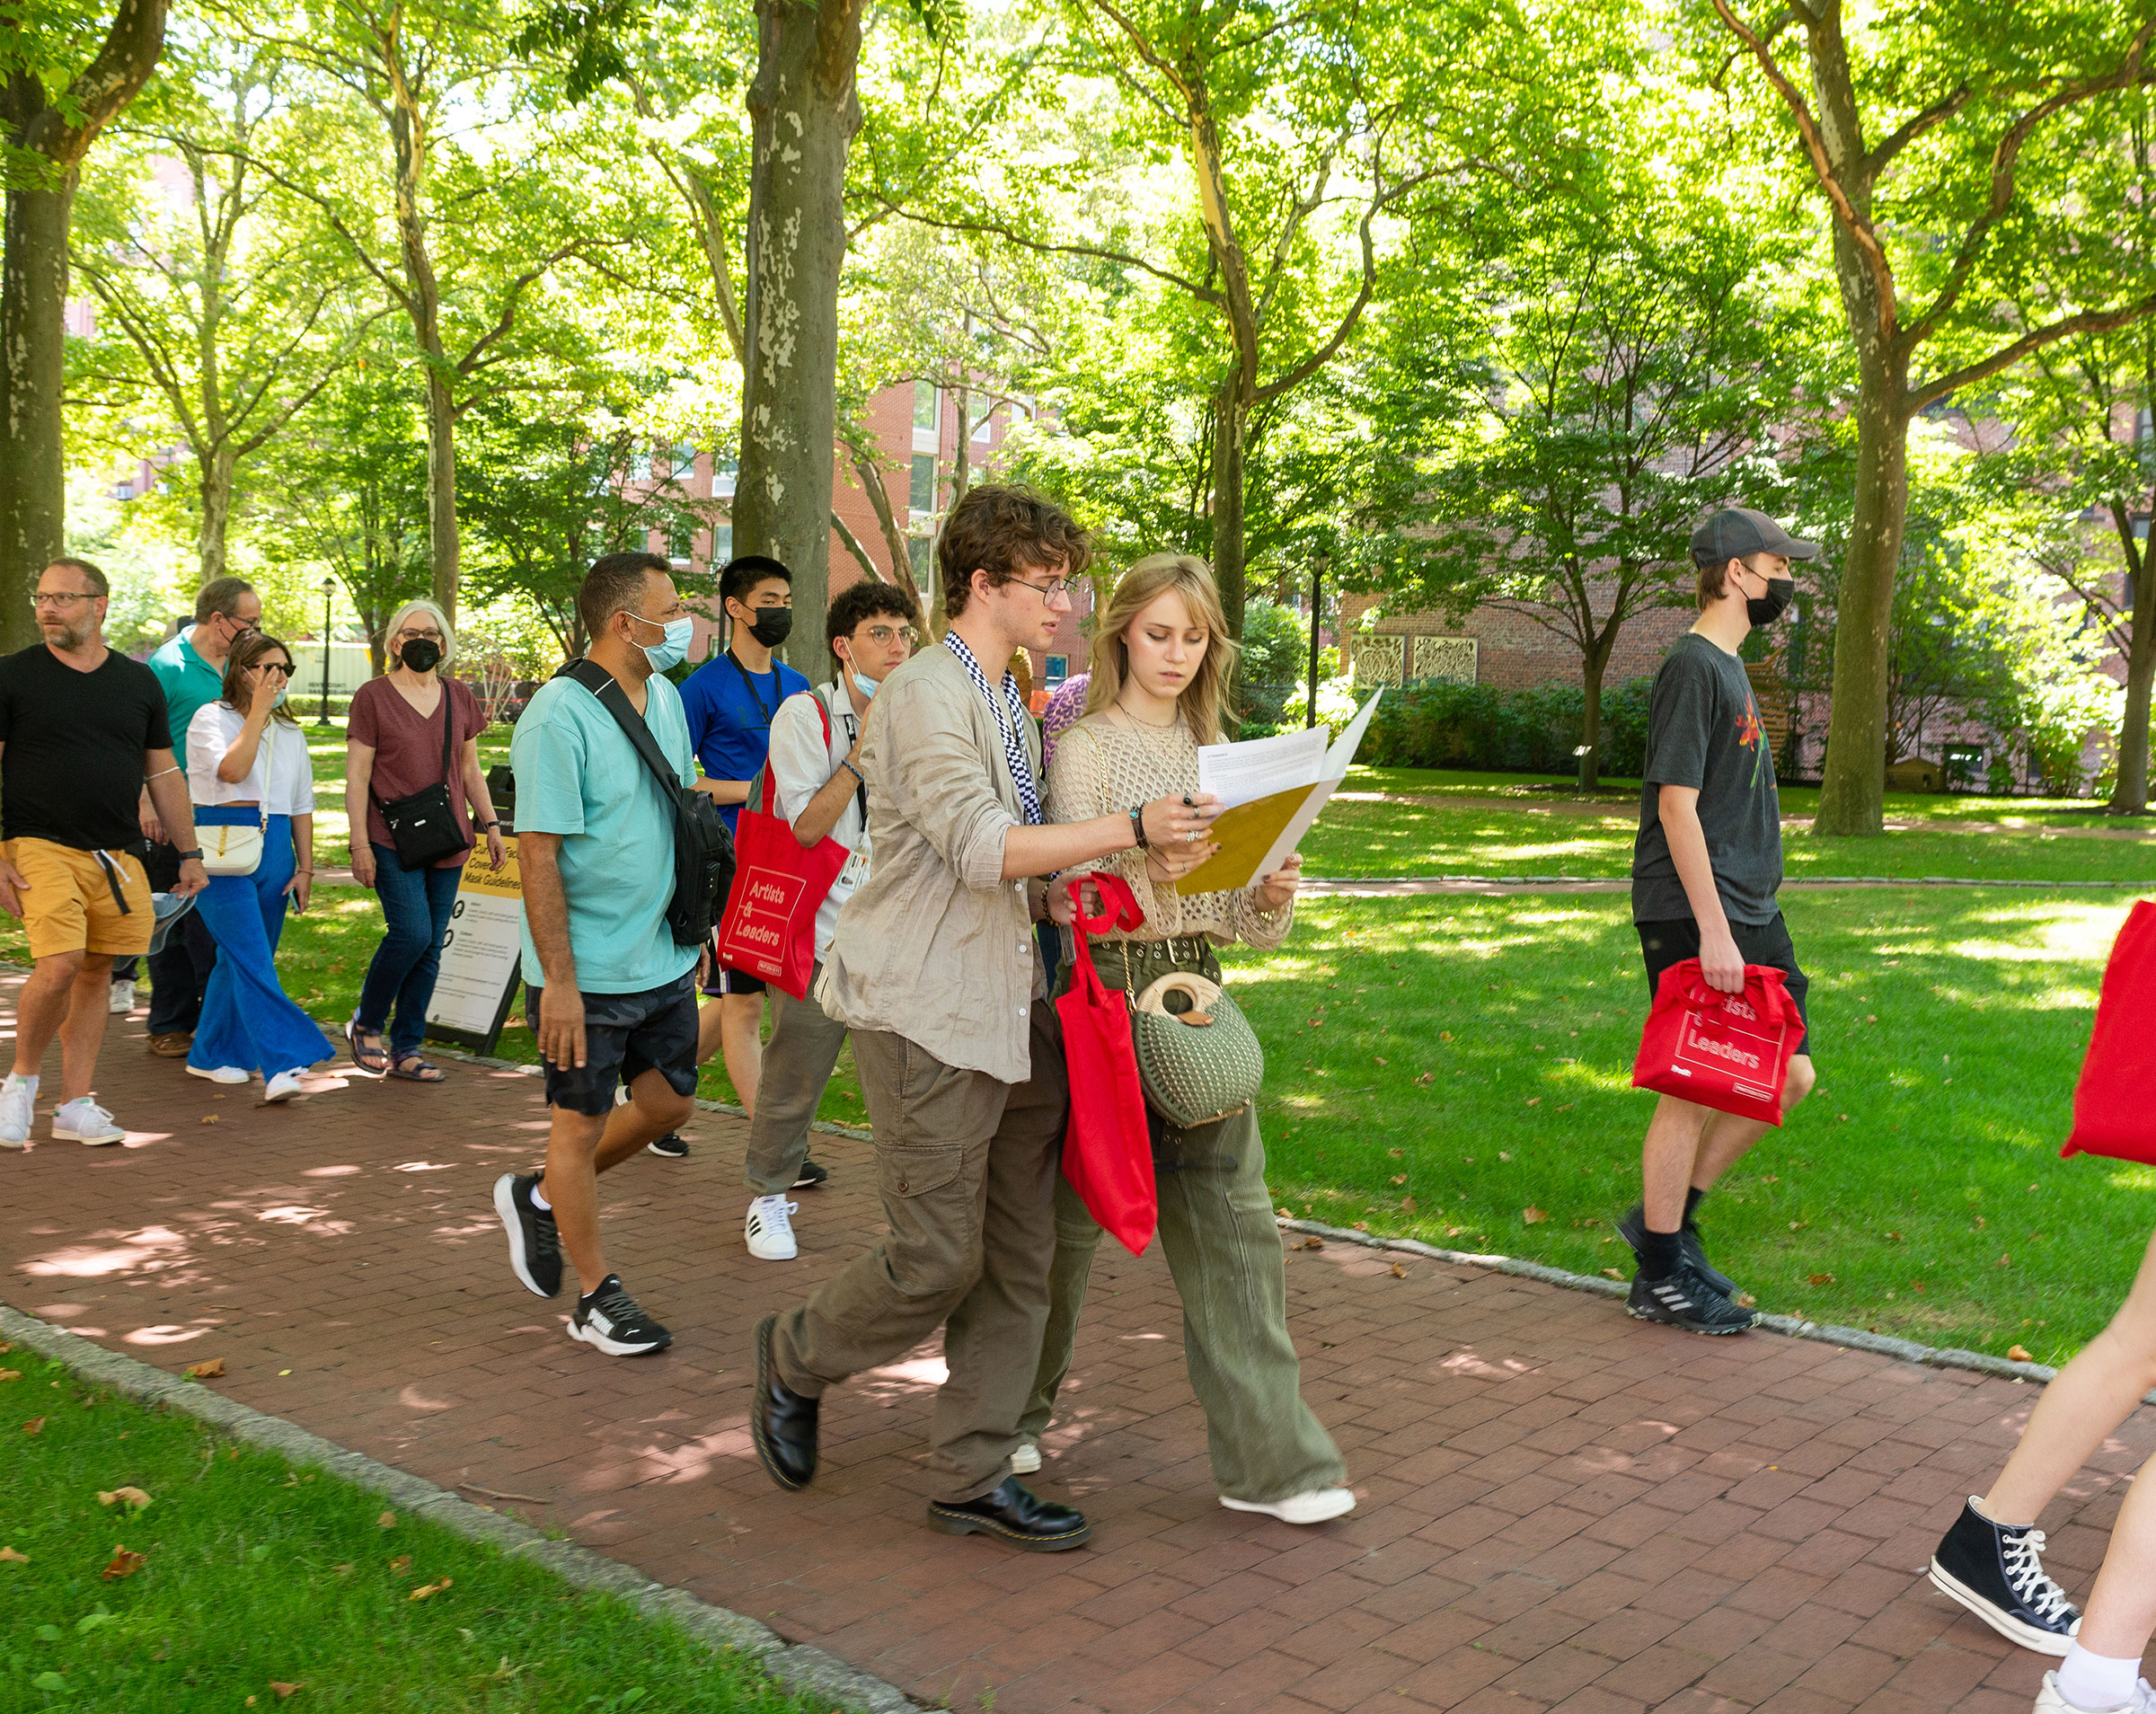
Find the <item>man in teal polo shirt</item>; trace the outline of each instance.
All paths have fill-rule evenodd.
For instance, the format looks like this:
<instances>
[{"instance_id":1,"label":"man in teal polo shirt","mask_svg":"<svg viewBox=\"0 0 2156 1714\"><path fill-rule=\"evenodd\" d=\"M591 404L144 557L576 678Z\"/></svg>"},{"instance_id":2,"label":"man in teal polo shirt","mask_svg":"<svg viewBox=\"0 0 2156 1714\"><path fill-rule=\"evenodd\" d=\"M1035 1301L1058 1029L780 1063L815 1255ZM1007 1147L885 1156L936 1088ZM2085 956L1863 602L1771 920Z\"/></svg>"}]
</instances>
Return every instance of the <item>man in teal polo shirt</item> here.
<instances>
[{"instance_id":1,"label":"man in teal polo shirt","mask_svg":"<svg viewBox=\"0 0 2156 1714\"><path fill-rule=\"evenodd\" d=\"M569 1334L609 1355L631 1356L664 1348L672 1335L632 1299L603 1257L596 1208L596 1178L689 1118L697 1079L696 947L676 943L665 915L675 889L675 802L599 698L572 677L558 676L541 688L517 721L511 747L524 913L522 965L530 1020L544 1066L551 1128L543 1173L501 1175L493 1200L508 1238L513 1272L529 1291L552 1298L562 1286L562 1250L579 1277ZM614 677L684 788L699 777L680 694L663 674L685 658L693 626L661 557L643 551L605 555L590 569L579 593L579 614L590 641L587 658ZM616 1106L616 1086L626 1084L631 1100Z\"/></svg>"},{"instance_id":2,"label":"man in teal polo shirt","mask_svg":"<svg viewBox=\"0 0 2156 1714\"><path fill-rule=\"evenodd\" d=\"M199 708L220 700L226 658L235 641L259 628L262 604L251 585L235 576L211 579L199 591L193 623L154 651L147 664L164 692L175 755L184 769L189 726ZM190 1049L216 954L215 941L199 914L191 912L147 960L152 988L147 1027L150 1052L160 1056L184 1057ZM153 889L169 891L178 875L178 857L145 791L140 808L141 826L151 849L146 865ZM116 967L115 980L133 980Z\"/></svg>"}]
</instances>

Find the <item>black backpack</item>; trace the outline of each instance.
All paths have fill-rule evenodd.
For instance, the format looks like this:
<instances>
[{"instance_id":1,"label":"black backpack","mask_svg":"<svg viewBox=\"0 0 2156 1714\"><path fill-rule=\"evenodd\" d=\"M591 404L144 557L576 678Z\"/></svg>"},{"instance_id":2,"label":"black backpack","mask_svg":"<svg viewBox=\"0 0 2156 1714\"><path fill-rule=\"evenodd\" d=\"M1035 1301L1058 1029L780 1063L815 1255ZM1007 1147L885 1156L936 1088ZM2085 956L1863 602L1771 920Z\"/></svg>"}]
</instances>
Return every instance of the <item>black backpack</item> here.
<instances>
[{"instance_id":1,"label":"black backpack","mask_svg":"<svg viewBox=\"0 0 2156 1714\"><path fill-rule=\"evenodd\" d=\"M675 889L666 913L671 935L677 945L700 946L708 941L725 908L736 866L733 839L711 796L681 784L646 725L612 675L587 658L567 661L553 676L570 677L591 692L619 724L673 806L675 838Z\"/></svg>"}]
</instances>

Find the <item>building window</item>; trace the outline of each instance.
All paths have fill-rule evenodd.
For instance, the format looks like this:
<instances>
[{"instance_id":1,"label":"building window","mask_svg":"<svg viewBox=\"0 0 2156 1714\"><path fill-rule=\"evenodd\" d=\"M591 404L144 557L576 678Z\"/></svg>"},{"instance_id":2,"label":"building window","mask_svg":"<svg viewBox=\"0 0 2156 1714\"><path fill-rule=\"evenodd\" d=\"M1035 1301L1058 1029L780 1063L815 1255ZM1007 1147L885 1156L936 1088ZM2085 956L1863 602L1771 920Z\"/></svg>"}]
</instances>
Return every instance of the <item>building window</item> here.
<instances>
[{"instance_id":1,"label":"building window","mask_svg":"<svg viewBox=\"0 0 2156 1714\"><path fill-rule=\"evenodd\" d=\"M925 598L932 596L934 571L933 540L926 535L914 535L907 537L908 561L915 585Z\"/></svg>"},{"instance_id":2,"label":"building window","mask_svg":"<svg viewBox=\"0 0 2156 1714\"><path fill-rule=\"evenodd\" d=\"M916 454L912 457L909 487L909 508L915 513L932 513L935 508L937 479L935 456L926 454Z\"/></svg>"},{"instance_id":3,"label":"building window","mask_svg":"<svg viewBox=\"0 0 2156 1714\"><path fill-rule=\"evenodd\" d=\"M711 564L715 567L722 567L734 557L733 540L733 528L729 521L716 525L711 531Z\"/></svg>"},{"instance_id":4,"label":"building window","mask_svg":"<svg viewBox=\"0 0 2156 1714\"><path fill-rule=\"evenodd\" d=\"M640 444L636 450L632 453L629 466L629 480L636 482L649 481L651 475L652 466L651 452L648 444Z\"/></svg>"},{"instance_id":5,"label":"building window","mask_svg":"<svg viewBox=\"0 0 2156 1714\"><path fill-rule=\"evenodd\" d=\"M131 500L135 496L135 488L132 481L117 483L113 490L114 499L123 501Z\"/></svg>"},{"instance_id":6,"label":"building window","mask_svg":"<svg viewBox=\"0 0 2156 1714\"><path fill-rule=\"evenodd\" d=\"M693 446L680 445L673 448L670 475L676 480L684 480L691 477L694 474L697 449Z\"/></svg>"},{"instance_id":7,"label":"building window","mask_svg":"<svg viewBox=\"0 0 2156 1714\"><path fill-rule=\"evenodd\" d=\"M711 490L713 498L720 499L729 497L737 490L738 463L735 458L716 452L713 456Z\"/></svg>"},{"instance_id":8,"label":"building window","mask_svg":"<svg viewBox=\"0 0 2156 1714\"><path fill-rule=\"evenodd\" d=\"M1047 687L1052 691L1059 687L1068 678L1068 655L1050 655L1046 658L1044 676Z\"/></svg>"},{"instance_id":9,"label":"building window","mask_svg":"<svg viewBox=\"0 0 2156 1714\"><path fill-rule=\"evenodd\" d=\"M941 391L931 383L923 380L915 382L914 413L913 420L915 428L933 431L940 426Z\"/></svg>"},{"instance_id":10,"label":"building window","mask_svg":"<svg viewBox=\"0 0 2156 1714\"><path fill-rule=\"evenodd\" d=\"M993 402L986 402L978 421L972 430L972 440L977 444L985 444L990 439L991 427L996 407Z\"/></svg>"}]
</instances>

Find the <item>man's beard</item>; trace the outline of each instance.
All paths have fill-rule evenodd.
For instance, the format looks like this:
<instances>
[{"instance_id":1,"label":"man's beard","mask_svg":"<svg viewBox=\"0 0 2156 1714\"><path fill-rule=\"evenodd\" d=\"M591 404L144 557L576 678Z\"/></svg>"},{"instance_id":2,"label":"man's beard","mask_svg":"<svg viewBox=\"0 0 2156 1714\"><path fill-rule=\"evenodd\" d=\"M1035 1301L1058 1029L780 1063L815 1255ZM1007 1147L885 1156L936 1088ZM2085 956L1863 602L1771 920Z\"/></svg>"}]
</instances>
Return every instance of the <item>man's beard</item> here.
<instances>
[{"instance_id":1,"label":"man's beard","mask_svg":"<svg viewBox=\"0 0 2156 1714\"><path fill-rule=\"evenodd\" d=\"M48 641L51 646L63 651L71 651L81 649L89 639L90 630L87 625L61 622L57 636L48 635Z\"/></svg>"}]
</instances>

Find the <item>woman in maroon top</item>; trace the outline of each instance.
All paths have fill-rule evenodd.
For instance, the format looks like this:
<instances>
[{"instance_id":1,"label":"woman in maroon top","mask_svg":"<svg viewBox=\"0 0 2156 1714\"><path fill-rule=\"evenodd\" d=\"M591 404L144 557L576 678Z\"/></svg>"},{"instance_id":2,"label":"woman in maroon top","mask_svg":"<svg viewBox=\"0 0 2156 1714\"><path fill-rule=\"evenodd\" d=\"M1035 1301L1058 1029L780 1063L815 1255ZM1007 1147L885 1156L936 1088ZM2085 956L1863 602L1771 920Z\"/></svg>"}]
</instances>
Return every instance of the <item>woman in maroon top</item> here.
<instances>
[{"instance_id":1,"label":"woman in maroon top","mask_svg":"<svg viewBox=\"0 0 2156 1714\"><path fill-rule=\"evenodd\" d=\"M507 853L478 757L477 733L488 723L477 699L466 686L438 673L455 655L455 633L442 611L429 600L405 603L392 619L385 640L391 670L362 686L351 703L348 724L347 803L355 879L378 890L386 925L346 1032L354 1061L363 1069L415 1082L439 1082L444 1074L419 1052L459 879L472 848L473 823L486 839L490 866L499 869ZM444 782L444 720L451 721L449 797L464 847L427 868L408 872L400 861L380 806Z\"/></svg>"}]
</instances>

